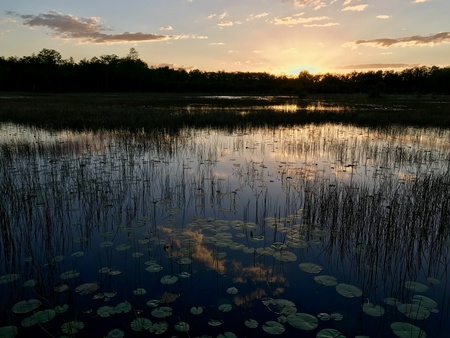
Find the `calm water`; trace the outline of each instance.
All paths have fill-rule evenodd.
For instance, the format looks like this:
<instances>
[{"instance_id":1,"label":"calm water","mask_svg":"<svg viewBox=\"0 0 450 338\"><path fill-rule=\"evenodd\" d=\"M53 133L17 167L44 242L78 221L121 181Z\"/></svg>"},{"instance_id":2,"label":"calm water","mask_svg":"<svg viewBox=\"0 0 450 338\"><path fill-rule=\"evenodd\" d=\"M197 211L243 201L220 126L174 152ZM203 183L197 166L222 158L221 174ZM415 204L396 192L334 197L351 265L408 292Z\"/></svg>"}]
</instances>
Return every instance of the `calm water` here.
<instances>
[{"instance_id":1,"label":"calm water","mask_svg":"<svg viewBox=\"0 0 450 338\"><path fill-rule=\"evenodd\" d=\"M184 129L175 135L156 133L48 131L3 123L0 127L1 223L0 250L0 327L15 326L19 336L53 336L70 335L106 337L134 336L139 331L167 336L267 337L279 334L289 337L338 337L337 330L344 336L393 337L430 337L447 337L450 330L448 273L450 238L449 232L450 132L436 129L394 128L379 130L327 124L280 128L234 130Z\"/></svg>"}]
</instances>

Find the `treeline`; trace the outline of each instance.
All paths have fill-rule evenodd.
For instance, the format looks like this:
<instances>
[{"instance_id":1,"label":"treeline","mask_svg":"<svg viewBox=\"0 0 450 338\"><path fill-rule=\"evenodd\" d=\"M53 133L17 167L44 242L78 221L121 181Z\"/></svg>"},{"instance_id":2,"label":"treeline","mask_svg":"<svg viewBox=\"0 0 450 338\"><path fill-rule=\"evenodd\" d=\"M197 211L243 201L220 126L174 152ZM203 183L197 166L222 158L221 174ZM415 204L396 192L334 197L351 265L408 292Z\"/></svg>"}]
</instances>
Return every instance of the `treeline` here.
<instances>
[{"instance_id":1,"label":"treeline","mask_svg":"<svg viewBox=\"0 0 450 338\"><path fill-rule=\"evenodd\" d=\"M22 57L0 57L0 91L51 92L140 92L241 93L246 94L255 93L301 95L311 93L347 93L365 93L373 97L385 94L450 94L450 67L415 67L397 72L391 71L378 71L356 72L345 74L321 74L315 75L303 70L297 77L278 76L262 72L255 73L245 72L209 72L197 70L172 69L168 67L152 68L141 60L137 51L133 47L125 58L114 55L105 55L88 60L84 59L76 63L72 58L64 60L59 52L49 49L43 49L38 54Z\"/></svg>"}]
</instances>

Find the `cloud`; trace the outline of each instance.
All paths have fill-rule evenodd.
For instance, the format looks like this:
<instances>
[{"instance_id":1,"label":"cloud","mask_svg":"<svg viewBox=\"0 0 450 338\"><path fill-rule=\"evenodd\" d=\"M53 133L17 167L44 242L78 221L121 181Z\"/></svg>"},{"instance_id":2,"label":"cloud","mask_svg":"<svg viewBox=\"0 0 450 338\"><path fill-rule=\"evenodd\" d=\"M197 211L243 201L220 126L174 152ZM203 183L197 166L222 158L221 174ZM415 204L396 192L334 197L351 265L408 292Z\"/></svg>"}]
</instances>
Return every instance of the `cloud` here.
<instances>
[{"instance_id":1,"label":"cloud","mask_svg":"<svg viewBox=\"0 0 450 338\"><path fill-rule=\"evenodd\" d=\"M417 0L413 1L413 3L423 3L431 1L432 0Z\"/></svg>"},{"instance_id":2,"label":"cloud","mask_svg":"<svg viewBox=\"0 0 450 338\"><path fill-rule=\"evenodd\" d=\"M217 26L222 27L227 27L232 26L234 25L232 21L222 21L218 23Z\"/></svg>"},{"instance_id":3,"label":"cloud","mask_svg":"<svg viewBox=\"0 0 450 338\"><path fill-rule=\"evenodd\" d=\"M378 19L379 19L383 20L391 18L391 16L389 15L379 15L375 17Z\"/></svg>"},{"instance_id":4,"label":"cloud","mask_svg":"<svg viewBox=\"0 0 450 338\"><path fill-rule=\"evenodd\" d=\"M329 22L331 23L317 24L305 24L302 26L310 28L313 27L328 27L337 26L341 24L334 22Z\"/></svg>"},{"instance_id":5,"label":"cloud","mask_svg":"<svg viewBox=\"0 0 450 338\"><path fill-rule=\"evenodd\" d=\"M229 14L226 12L224 12L220 14L212 14L208 16L209 19L213 19L213 18L221 20L227 16Z\"/></svg>"},{"instance_id":6,"label":"cloud","mask_svg":"<svg viewBox=\"0 0 450 338\"><path fill-rule=\"evenodd\" d=\"M343 8L342 11L364 11L368 6L368 4L361 4L363 5L348 6Z\"/></svg>"},{"instance_id":7,"label":"cloud","mask_svg":"<svg viewBox=\"0 0 450 338\"><path fill-rule=\"evenodd\" d=\"M257 19L259 19L265 17L269 15L269 13L265 12L257 14L251 14L247 19L247 21L251 21Z\"/></svg>"},{"instance_id":8,"label":"cloud","mask_svg":"<svg viewBox=\"0 0 450 338\"><path fill-rule=\"evenodd\" d=\"M357 46L362 45L383 48L387 48L393 46L399 46L403 47L414 46L433 46L443 44L450 43L450 32L442 32L433 35L427 36L414 36L398 38L384 38L365 40L359 40L352 42L347 43L343 46L354 48L357 48Z\"/></svg>"},{"instance_id":9,"label":"cloud","mask_svg":"<svg viewBox=\"0 0 450 338\"><path fill-rule=\"evenodd\" d=\"M309 24L319 21L327 20L330 18L326 16L307 17L303 17L304 13L300 13L292 16L282 17L281 18L277 17L274 19L273 23L276 25L282 25L291 26L299 24L304 24L302 25Z\"/></svg>"},{"instance_id":10,"label":"cloud","mask_svg":"<svg viewBox=\"0 0 450 338\"><path fill-rule=\"evenodd\" d=\"M115 43L159 41L174 40L190 38L197 39L202 39L207 37L196 35L165 35L149 33L135 32L127 32L116 34L110 34L104 32L112 31L112 27L103 24L100 18L96 17L84 18L79 18L69 14L63 14L53 11L36 15L24 15L14 12L8 12L5 14L23 18L23 25L31 27L45 27L51 30L55 38L70 40L77 40L81 42L94 43Z\"/></svg>"},{"instance_id":11,"label":"cloud","mask_svg":"<svg viewBox=\"0 0 450 338\"><path fill-rule=\"evenodd\" d=\"M401 63L391 64L382 64L378 63L376 64L365 64L349 65L338 67L340 69L385 69L400 68L404 68L413 67L417 65L405 64Z\"/></svg>"},{"instance_id":12,"label":"cloud","mask_svg":"<svg viewBox=\"0 0 450 338\"><path fill-rule=\"evenodd\" d=\"M293 3L295 7L300 7L298 8L305 7L314 7L315 10L319 9L323 7L326 7L327 5L326 3L320 0L283 0L283 2L288 3Z\"/></svg>"},{"instance_id":13,"label":"cloud","mask_svg":"<svg viewBox=\"0 0 450 338\"><path fill-rule=\"evenodd\" d=\"M169 25L167 26L163 26L158 29L161 30L165 30L170 31L168 30L173 30L173 27Z\"/></svg>"},{"instance_id":14,"label":"cloud","mask_svg":"<svg viewBox=\"0 0 450 338\"><path fill-rule=\"evenodd\" d=\"M355 2L359 2L361 0L345 0L343 4L343 6L345 6L350 5L350 4Z\"/></svg>"}]
</instances>

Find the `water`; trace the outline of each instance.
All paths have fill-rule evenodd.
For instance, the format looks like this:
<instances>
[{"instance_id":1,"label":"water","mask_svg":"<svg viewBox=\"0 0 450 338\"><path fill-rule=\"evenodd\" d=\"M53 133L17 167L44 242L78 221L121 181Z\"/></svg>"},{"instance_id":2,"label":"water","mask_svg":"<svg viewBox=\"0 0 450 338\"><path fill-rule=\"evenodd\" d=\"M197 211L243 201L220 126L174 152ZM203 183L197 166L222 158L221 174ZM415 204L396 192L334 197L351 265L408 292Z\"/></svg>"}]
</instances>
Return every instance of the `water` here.
<instances>
[{"instance_id":1,"label":"water","mask_svg":"<svg viewBox=\"0 0 450 338\"><path fill-rule=\"evenodd\" d=\"M183 129L176 134L115 131L75 132L67 130L51 131L3 123L0 134L2 191L0 203L2 233L0 239L1 312L0 327L15 326L19 336L55 336L75 334L86 336L132 336L138 330L155 333L166 325L165 336L272 336L271 329L285 336L315 337L326 329L338 330L344 336L395 337L396 323L410 323L420 332L410 337L445 337L450 330L448 272L450 238L448 228L450 139L448 131L436 129L402 128L370 129L331 124L230 130L204 129ZM38 299L41 306L24 313L23 308L13 307L18 301ZM329 286L323 285L319 276L331 276ZM55 292L62 285L67 285L68 291Z\"/></svg>"}]
</instances>

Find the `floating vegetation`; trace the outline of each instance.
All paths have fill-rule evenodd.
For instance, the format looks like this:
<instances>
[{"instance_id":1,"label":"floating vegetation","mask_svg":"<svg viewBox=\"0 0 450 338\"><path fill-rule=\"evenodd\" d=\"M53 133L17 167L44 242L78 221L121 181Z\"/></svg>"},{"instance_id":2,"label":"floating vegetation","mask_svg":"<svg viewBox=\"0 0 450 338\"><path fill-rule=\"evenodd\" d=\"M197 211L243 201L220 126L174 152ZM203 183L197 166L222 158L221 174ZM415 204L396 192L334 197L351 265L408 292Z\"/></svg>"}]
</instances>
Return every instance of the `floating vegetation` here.
<instances>
[{"instance_id":1,"label":"floating vegetation","mask_svg":"<svg viewBox=\"0 0 450 338\"><path fill-rule=\"evenodd\" d=\"M84 323L79 321L70 321L63 324L62 324L61 328L63 333L70 335L73 335L77 333L82 329L84 328Z\"/></svg>"},{"instance_id":2,"label":"floating vegetation","mask_svg":"<svg viewBox=\"0 0 450 338\"><path fill-rule=\"evenodd\" d=\"M356 286L342 283L337 285L336 286L336 291L341 295L348 298L359 297L362 295L362 291L358 288Z\"/></svg>"},{"instance_id":3,"label":"floating vegetation","mask_svg":"<svg viewBox=\"0 0 450 338\"><path fill-rule=\"evenodd\" d=\"M8 338L12 338L16 336L18 332L18 328L15 326L3 326L5 327L0 327L0 337Z\"/></svg>"},{"instance_id":4,"label":"floating vegetation","mask_svg":"<svg viewBox=\"0 0 450 338\"><path fill-rule=\"evenodd\" d=\"M304 334L319 337L370 336L375 325L379 336L436 336L442 331L450 331L446 307L449 303L448 278L450 235L448 231L449 131L438 129L426 130L416 127L375 129L333 124L274 127L269 124L265 127L236 129L184 128L149 132L146 127L138 132L118 128L113 130L48 130L0 123L0 189L0 215L3 234L0 238L1 325L13 327L11 335L23 336L42 325L48 336L73 335L119 337L135 334L173 336L184 335L188 323L190 336L230 337L254 335L293 335L295 330L311 331ZM123 116L132 119L162 108L142 106L129 112L121 106ZM371 325L356 325L355 318L368 319ZM194 106L190 109L210 114L210 108ZM395 324L404 319L420 328ZM74 325L77 320L85 322L83 330ZM105 110L103 117L107 122L112 116Z\"/></svg>"},{"instance_id":5,"label":"floating vegetation","mask_svg":"<svg viewBox=\"0 0 450 338\"><path fill-rule=\"evenodd\" d=\"M85 295L93 293L97 291L98 289L98 284L96 283L84 283L86 284L79 285L75 290L75 292L79 293L81 295Z\"/></svg>"},{"instance_id":6,"label":"floating vegetation","mask_svg":"<svg viewBox=\"0 0 450 338\"><path fill-rule=\"evenodd\" d=\"M177 322L179 323L175 324L175 328L176 330L181 332L185 332L189 331L190 326L189 325L188 323L184 322Z\"/></svg>"},{"instance_id":7,"label":"floating vegetation","mask_svg":"<svg viewBox=\"0 0 450 338\"><path fill-rule=\"evenodd\" d=\"M392 330L395 335L401 338L424 338L426 337L426 333L420 329L420 328L412 324L404 322L393 322L390 326Z\"/></svg>"},{"instance_id":8,"label":"floating vegetation","mask_svg":"<svg viewBox=\"0 0 450 338\"><path fill-rule=\"evenodd\" d=\"M429 287L421 283L413 281L406 281L405 284L405 288L406 288L411 291L416 292L423 293L428 291L429 289Z\"/></svg>"},{"instance_id":9,"label":"floating vegetation","mask_svg":"<svg viewBox=\"0 0 450 338\"><path fill-rule=\"evenodd\" d=\"M318 325L318 321L317 317L314 316L306 313L294 313L287 316L287 322L294 327L298 329L309 331L314 330Z\"/></svg>"},{"instance_id":10,"label":"floating vegetation","mask_svg":"<svg viewBox=\"0 0 450 338\"><path fill-rule=\"evenodd\" d=\"M42 305L42 302L36 299L30 299L29 301L25 301L25 300L19 302L13 305L12 310L14 313L19 314L24 314L33 311Z\"/></svg>"},{"instance_id":11,"label":"floating vegetation","mask_svg":"<svg viewBox=\"0 0 450 338\"><path fill-rule=\"evenodd\" d=\"M371 316L378 317L384 315L385 311L384 308L378 305L375 305L367 301L362 305L362 309L366 314Z\"/></svg>"},{"instance_id":12,"label":"floating vegetation","mask_svg":"<svg viewBox=\"0 0 450 338\"><path fill-rule=\"evenodd\" d=\"M285 327L281 323L274 321L267 321L262 327L265 332L276 335L281 334L285 331Z\"/></svg>"},{"instance_id":13,"label":"floating vegetation","mask_svg":"<svg viewBox=\"0 0 450 338\"><path fill-rule=\"evenodd\" d=\"M145 318L142 318L138 317L131 322L131 329L138 332L143 332L150 329L152 327L152 323L149 319Z\"/></svg>"},{"instance_id":14,"label":"floating vegetation","mask_svg":"<svg viewBox=\"0 0 450 338\"><path fill-rule=\"evenodd\" d=\"M300 263L299 266L300 269L306 272L314 274L320 273L322 271L322 267L320 265L313 263Z\"/></svg>"}]
</instances>

